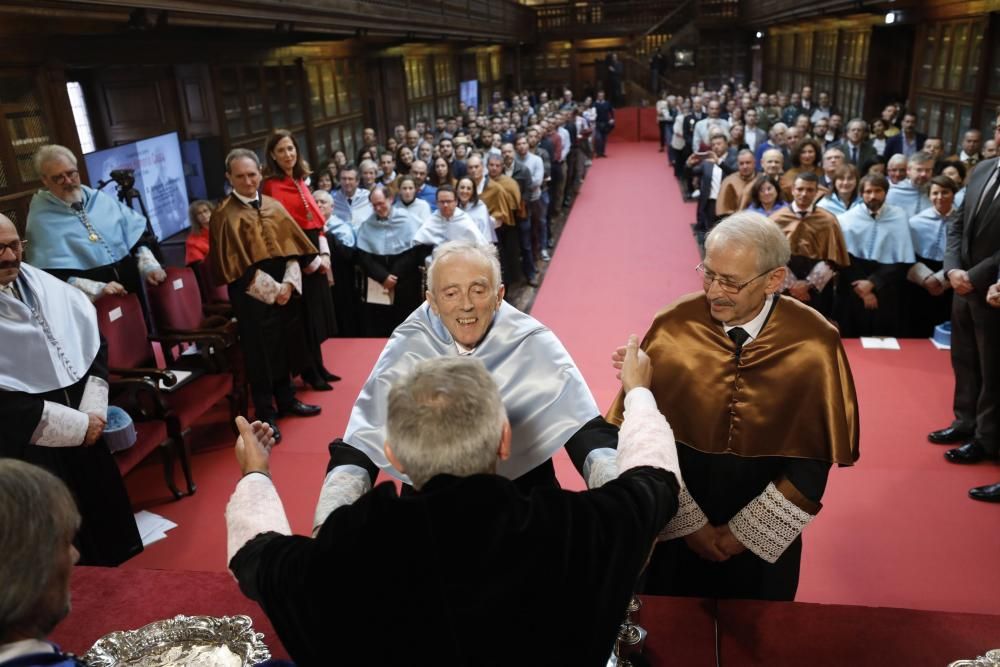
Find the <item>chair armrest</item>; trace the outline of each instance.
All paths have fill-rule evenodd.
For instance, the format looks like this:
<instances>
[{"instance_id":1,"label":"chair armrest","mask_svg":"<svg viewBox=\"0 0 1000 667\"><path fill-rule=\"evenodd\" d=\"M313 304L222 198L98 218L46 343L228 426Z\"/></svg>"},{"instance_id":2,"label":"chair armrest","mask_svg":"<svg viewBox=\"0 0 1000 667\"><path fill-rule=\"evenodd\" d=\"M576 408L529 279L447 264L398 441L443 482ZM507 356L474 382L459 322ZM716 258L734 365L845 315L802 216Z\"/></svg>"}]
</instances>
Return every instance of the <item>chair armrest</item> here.
<instances>
[{"instance_id":1,"label":"chair armrest","mask_svg":"<svg viewBox=\"0 0 1000 667\"><path fill-rule=\"evenodd\" d=\"M176 376L168 370L153 368L133 368L129 369L117 368L109 368L109 372L113 375L117 375L123 378L150 378L163 382L164 386L173 386L177 381Z\"/></svg>"},{"instance_id":2,"label":"chair armrest","mask_svg":"<svg viewBox=\"0 0 1000 667\"><path fill-rule=\"evenodd\" d=\"M113 400L111 404L128 403L122 406L134 419L143 420L159 419L164 420L169 416L170 410L157 384L147 377L109 378L109 385L113 393ZM121 400L123 395L125 400Z\"/></svg>"},{"instance_id":3,"label":"chair armrest","mask_svg":"<svg viewBox=\"0 0 1000 667\"><path fill-rule=\"evenodd\" d=\"M229 348L236 342L235 336L230 343L220 333L213 333L189 331L182 331L149 335L149 341L158 342L166 348L172 348L184 343L194 343L198 345L198 355L206 366L205 370L215 373L227 371L229 364L225 352Z\"/></svg>"}]
</instances>

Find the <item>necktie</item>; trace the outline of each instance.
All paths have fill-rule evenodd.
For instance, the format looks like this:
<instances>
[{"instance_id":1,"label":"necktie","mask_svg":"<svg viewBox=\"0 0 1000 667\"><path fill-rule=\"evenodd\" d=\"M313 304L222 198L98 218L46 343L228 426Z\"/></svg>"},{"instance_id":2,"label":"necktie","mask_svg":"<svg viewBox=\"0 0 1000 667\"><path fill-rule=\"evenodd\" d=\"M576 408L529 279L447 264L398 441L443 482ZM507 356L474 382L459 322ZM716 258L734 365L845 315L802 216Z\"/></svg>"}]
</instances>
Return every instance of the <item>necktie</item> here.
<instances>
[{"instance_id":1,"label":"necktie","mask_svg":"<svg viewBox=\"0 0 1000 667\"><path fill-rule=\"evenodd\" d=\"M744 329L740 327L735 327L726 332L731 340L736 344L736 356L739 357L743 346L750 337L749 333Z\"/></svg>"},{"instance_id":2,"label":"necktie","mask_svg":"<svg viewBox=\"0 0 1000 667\"><path fill-rule=\"evenodd\" d=\"M978 227L984 220L995 199L1000 183L1000 169L994 169L991 177L991 181L980 199L975 215L973 215L970 233L974 235Z\"/></svg>"},{"instance_id":3,"label":"necktie","mask_svg":"<svg viewBox=\"0 0 1000 667\"><path fill-rule=\"evenodd\" d=\"M857 164L857 149L854 145L851 148L851 162L855 164Z\"/></svg>"}]
</instances>

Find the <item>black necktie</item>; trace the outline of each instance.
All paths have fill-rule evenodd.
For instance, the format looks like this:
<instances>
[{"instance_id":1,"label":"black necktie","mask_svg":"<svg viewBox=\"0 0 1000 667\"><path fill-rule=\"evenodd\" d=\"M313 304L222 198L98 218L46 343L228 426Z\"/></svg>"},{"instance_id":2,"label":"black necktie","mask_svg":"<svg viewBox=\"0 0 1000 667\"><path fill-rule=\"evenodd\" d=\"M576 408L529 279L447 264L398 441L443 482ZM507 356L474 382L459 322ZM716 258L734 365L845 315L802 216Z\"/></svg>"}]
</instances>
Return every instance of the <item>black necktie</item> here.
<instances>
[{"instance_id":1,"label":"black necktie","mask_svg":"<svg viewBox=\"0 0 1000 667\"><path fill-rule=\"evenodd\" d=\"M261 207L261 203L259 199L256 199L250 202L249 201L249 205L256 210L259 211Z\"/></svg>"},{"instance_id":2,"label":"black necktie","mask_svg":"<svg viewBox=\"0 0 1000 667\"><path fill-rule=\"evenodd\" d=\"M853 146L851 148L851 162L855 164L857 164L857 148Z\"/></svg>"},{"instance_id":3,"label":"black necktie","mask_svg":"<svg viewBox=\"0 0 1000 667\"><path fill-rule=\"evenodd\" d=\"M739 357L743 346L750 337L750 334L744 329L740 327L735 327L726 332L731 340L736 344L736 356Z\"/></svg>"},{"instance_id":4,"label":"black necktie","mask_svg":"<svg viewBox=\"0 0 1000 667\"><path fill-rule=\"evenodd\" d=\"M78 212L82 212L83 210L83 204L80 202L73 202L70 206L74 211Z\"/></svg>"}]
</instances>

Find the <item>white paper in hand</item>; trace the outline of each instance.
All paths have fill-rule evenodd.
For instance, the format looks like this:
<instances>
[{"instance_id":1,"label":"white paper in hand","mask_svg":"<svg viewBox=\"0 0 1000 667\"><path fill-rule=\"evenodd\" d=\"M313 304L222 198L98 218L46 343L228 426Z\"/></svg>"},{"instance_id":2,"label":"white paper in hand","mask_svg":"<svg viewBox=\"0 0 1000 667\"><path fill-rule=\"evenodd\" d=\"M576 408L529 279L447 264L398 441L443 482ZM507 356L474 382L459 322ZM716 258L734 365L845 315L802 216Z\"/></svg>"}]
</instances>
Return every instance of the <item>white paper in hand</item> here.
<instances>
[{"instance_id":1,"label":"white paper in hand","mask_svg":"<svg viewBox=\"0 0 1000 667\"><path fill-rule=\"evenodd\" d=\"M371 278L367 279L367 303L381 305L392 305L394 296L394 291L387 291L382 284Z\"/></svg>"}]
</instances>

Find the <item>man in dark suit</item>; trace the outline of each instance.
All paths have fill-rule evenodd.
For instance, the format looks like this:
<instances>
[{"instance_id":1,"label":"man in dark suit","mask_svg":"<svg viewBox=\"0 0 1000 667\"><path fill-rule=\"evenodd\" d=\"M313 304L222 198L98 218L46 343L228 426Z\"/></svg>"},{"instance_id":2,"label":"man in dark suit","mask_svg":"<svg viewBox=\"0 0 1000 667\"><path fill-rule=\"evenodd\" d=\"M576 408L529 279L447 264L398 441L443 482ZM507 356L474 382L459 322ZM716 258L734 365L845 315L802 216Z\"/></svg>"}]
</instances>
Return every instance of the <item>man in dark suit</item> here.
<instances>
[{"instance_id":1,"label":"man in dark suit","mask_svg":"<svg viewBox=\"0 0 1000 667\"><path fill-rule=\"evenodd\" d=\"M887 139L886 144L885 155L890 156L897 154L902 154L907 157L921 150L926 139L926 135L922 134L916 132L916 116L913 112L908 112L903 116L901 132Z\"/></svg>"},{"instance_id":2,"label":"man in dark suit","mask_svg":"<svg viewBox=\"0 0 1000 667\"><path fill-rule=\"evenodd\" d=\"M689 166L700 178L700 187L696 231L700 240L715 224L719 217L716 213L716 201L721 190L722 179L738 170L736 149L728 147L728 140L724 134L716 133L711 136L710 141L711 150L707 154L697 153L692 154L688 161Z\"/></svg>"},{"instance_id":3,"label":"man in dark suit","mask_svg":"<svg viewBox=\"0 0 1000 667\"><path fill-rule=\"evenodd\" d=\"M989 288L997 279L1000 256L1000 199L996 196L1000 187L1000 160L994 158L980 162L969 177L963 211L950 228L943 269L955 291L952 312L951 358L956 380L954 403L955 420L950 427L932 433L927 437L934 443L965 442L960 447L946 451L945 458L952 463L975 463L985 459L997 459L1000 446L1000 317L1000 310L989 307L986 298ZM1000 126L995 131L995 138L1000 140Z\"/></svg>"},{"instance_id":4,"label":"man in dark suit","mask_svg":"<svg viewBox=\"0 0 1000 667\"><path fill-rule=\"evenodd\" d=\"M852 164L860 170L863 165L877 156L877 152L871 142L864 139L868 124L863 119L855 118L848 123L846 135L843 140L833 145L842 149L845 155L845 160Z\"/></svg>"}]
</instances>

